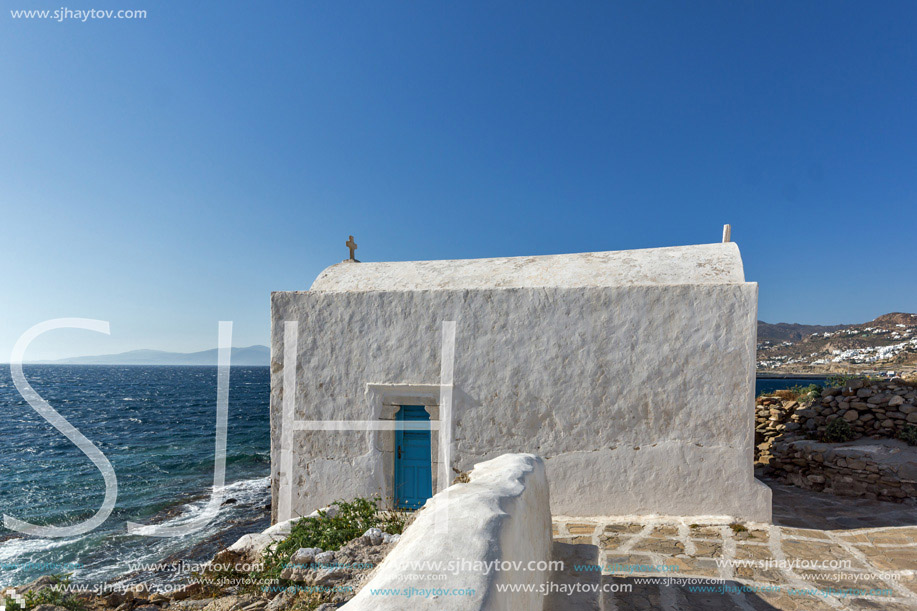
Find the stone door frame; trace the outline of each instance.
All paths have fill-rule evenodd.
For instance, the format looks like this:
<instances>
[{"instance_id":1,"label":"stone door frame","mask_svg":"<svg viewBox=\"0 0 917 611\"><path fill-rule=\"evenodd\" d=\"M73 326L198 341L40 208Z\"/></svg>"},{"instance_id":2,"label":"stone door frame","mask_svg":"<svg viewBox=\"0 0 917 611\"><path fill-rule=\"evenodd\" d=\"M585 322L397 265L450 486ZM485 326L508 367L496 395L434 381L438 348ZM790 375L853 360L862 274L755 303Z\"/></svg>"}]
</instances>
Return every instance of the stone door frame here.
<instances>
[{"instance_id":1,"label":"stone door frame","mask_svg":"<svg viewBox=\"0 0 917 611\"><path fill-rule=\"evenodd\" d=\"M366 388L366 392L373 420L396 422L399 409L405 405L422 406L430 416L431 428L431 449L432 489L434 494L439 491L440 449L439 437L440 405L440 384L379 384L369 383ZM394 494L396 429L387 430L374 430L371 434L371 445L373 456L378 459L380 468L375 471L379 477L378 485L382 492L382 505L389 509L394 507Z\"/></svg>"}]
</instances>

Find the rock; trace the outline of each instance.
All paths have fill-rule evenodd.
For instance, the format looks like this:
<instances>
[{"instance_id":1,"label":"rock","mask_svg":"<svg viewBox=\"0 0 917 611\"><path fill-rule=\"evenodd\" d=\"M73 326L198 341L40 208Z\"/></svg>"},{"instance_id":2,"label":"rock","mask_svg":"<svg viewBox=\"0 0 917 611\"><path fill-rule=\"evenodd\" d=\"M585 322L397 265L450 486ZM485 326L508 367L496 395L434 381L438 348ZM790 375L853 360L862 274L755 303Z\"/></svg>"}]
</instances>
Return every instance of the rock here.
<instances>
[{"instance_id":1,"label":"rock","mask_svg":"<svg viewBox=\"0 0 917 611\"><path fill-rule=\"evenodd\" d=\"M249 594L250 595L243 595L231 606L230 611L240 611L246 609L251 606L259 604L263 602L261 598L257 596Z\"/></svg>"},{"instance_id":2,"label":"rock","mask_svg":"<svg viewBox=\"0 0 917 611\"><path fill-rule=\"evenodd\" d=\"M858 412L855 410L849 410L843 414L843 419L849 422L851 422L858 419Z\"/></svg>"},{"instance_id":3,"label":"rock","mask_svg":"<svg viewBox=\"0 0 917 611\"><path fill-rule=\"evenodd\" d=\"M873 391L868 388L860 388L856 393L857 398L865 398L873 396Z\"/></svg>"},{"instance_id":4,"label":"rock","mask_svg":"<svg viewBox=\"0 0 917 611\"><path fill-rule=\"evenodd\" d=\"M227 548L216 553L210 562L211 566L218 565L217 570L221 567L227 568L232 567L240 563L244 563L248 561L247 556L254 556L254 551L245 550L243 554ZM233 545L239 545L243 539L249 542L251 535L245 535Z\"/></svg>"},{"instance_id":5,"label":"rock","mask_svg":"<svg viewBox=\"0 0 917 611\"><path fill-rule=\"evenodd\" d=\"M344 568L334 567L333 568L321 569L315 573L314 578L311 585L316 586L327 586L343 580L349 576L349 573Z\"/></svg>"},{"instance_id":6,"label":"rock","mask_svg":"<svg viewBox=\"0 0 917 611\"><path fill-rule=\"evenodd\" d=\"M291 587L285 590L276 596L269 602L265 608L265 611L280 611L290 605L290 604L295 596L295 589Z\"/></svg>"},{"instance_id":7,"label":"rock","mask_svg":"<svg viewBox=\"0 0 917 611\"><path fill-rule=\"evenodd\" d=\"M370 528L364 533L363 538L365 542L371 545L380 545L383 541L383 532L378 528Z\"/></svg>"},{"instance_id":8,"label":"rock","mask_svg":"<svg viewBox=\"0 0 917 611\"><path fill-rule=\"evenodd\" d=\"M68 611L65 607L49 604L41 604L33 607L32 611ZM159 611L157 607L157 611Z\"/></svg>"},{"instance_id":9,"label":"rock","mask_svg":"<svg viewBox=\"0 0 917 611\"><path fill-rule=\"evenodd\" d=\"M149 599L151 603L161 603L169 601L168 597L160 593L153 593Z\"/></svg>"},{"instance_id":10,"label":"rock","mask_svg":"<svg viewBox=\"0 0 917 611\"><path fill-rule=\"evenodd\" d=\"M386 544L392 543L396 543L400 541L401 535L399 534L393 534L385 533L383 536L383 543Z\"/></svg>"},{"instance_id":11,"label":"rock","mask_svg":"<svg viewBox=\"0 0 917 611\"><path fill-rule=\"evenodd\" d=\"M281 533L271 534L265 533L254 533L244 535L226 550L237 556L239 561L251 563L259 561L263 552L272 542L284 539L286 535ZM215 560L223 564L223 560L217 560L223 552L215 556Z\"/></svg>"},{"instance_id":12,"label":"rock","mask_svg":"<svg viewBox=\"0 0 917 611\"><path fill-rule=\"evenodd\" d=\"M318 564L323 565L330 564L334 562L335 554L333 551L326 551L315 555L314 561Z\"/></svg>"},{"instance_id":13,"label":"rock","mask_svg":"<svg viewBox=\"0 0 917 611\"><path fill-rule=\"evenodd\" d=\"M280 574L280 578L287 581L296 582L303 582L308 580L311 576L311 570L303 565L290 565L283 569Z\"/></svg>"},{"instance_id":14,"label":"rock","mask_svg":"<svg viewBox=\"0 0 917 611\"><path fill-rule=\"evenodd\" d=\"M134 608L134 611L160 611L160 607L156 605L152 604L145 604Z\"/></svg>"},{"instance_id":15,"label":"rock","mask_svg":"<svg viewBox=\"0 0 917 611\"><path fill-rule=\"evenodd\" d=\"M900 465L898 469L898 474L903 480L912 482L917 481L917 460L913 460Z\"/></svg>"},{"instance_id":16,"label":"rock","mask_svg":"<svg viewBox=\"0 0 917 611\"><path fill-rule=\"evenodd\" d=\"M109 607L115 608L121 605L125 600L125 596L121 592L113 591L103 597L105 604Z\"/></svg>"},{"instance_id":17,"label":"rock","mask_svg":"<svg viewBox=\"0 0 917 611\"><path fill-rule=\"evenodd\" d=\"M902 396L896 395L890 399L888 403L889 407L896 407L904 404L906 402Z\"/></svg>"},{"instance_id":18,"label":"rock","mask_svg":"<svg viewBox=\"0 0 917 611\"><path fill-rule=\"evenodd\" d=\"M313 563L317 554L321 554L323 550L320 548L314 547L316 548L299 548L294 554L291 559L291 564L300 565L308 565Z\"/></svg>"},{"instance_id":19,"label":"rock","mask_svg":"<svg viewBox=\"0 0 917 611\"><path fill-rule=\"evenodd\" d=\"M875 395L871 397L866 402L871 405L876 404L885 403L886 399L885 395L878 394L880 395Z\"/></svg>"},{"instance_id":20,"label":"rock","mask_svg":"<svg viewBox=\"0 0 917 611\"><path fill-rule=\"evenodd\" d=\"M229 596L225 596L211 600L203 609L206 611L231 611L240 601L240 596L231 595Z\"/></svg>"},{"instance_id":21,"label":"rock","mask_svg":"<svg viewBox=\"0 0 917 611\"><path fill-rule=\"evenodd\" d=\"M181 601L200 593L203 589L201 584L197 582L194 582L183 587L177 590L172 593L172 599L176 601Z\"/></svg>"},{"instance_id":22,"label":"rock","mask_svg":"<svg viewBox=\"0 0 917 611\"><path fill-rule=\"evenodd\" d=\"M59 583L60 579L53 575L44 575L22 586L14 588L17 593L21 595L28 591L39 592L51 586Z\"/></svg>"},{"instance_id":23,"label":"rock","mask_svg":"<svg viewBox=\"0 0 917 611\"><path fill-rule=\"evenodd\" d=\"M908 414L906 420L910 423L917 423L917 412L913 412Z\"/></svg>"}]
</instances>

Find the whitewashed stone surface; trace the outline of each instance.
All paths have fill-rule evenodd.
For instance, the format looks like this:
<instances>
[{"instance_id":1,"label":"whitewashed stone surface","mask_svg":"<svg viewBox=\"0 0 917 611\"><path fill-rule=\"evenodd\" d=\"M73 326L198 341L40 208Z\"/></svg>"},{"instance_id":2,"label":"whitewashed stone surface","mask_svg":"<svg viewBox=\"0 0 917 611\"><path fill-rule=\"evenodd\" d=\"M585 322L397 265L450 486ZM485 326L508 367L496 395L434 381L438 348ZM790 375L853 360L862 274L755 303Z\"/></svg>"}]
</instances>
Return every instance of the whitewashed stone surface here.
<instances>
[{"instance_id":1,"label":"whitewashed stone surface","mask_svg":"<svg viewBox=\"0 0 917 611\"><path fill-rule=\"evenodd\" d=\"M744 272L738 246L733 242L636 250L519 257L455 260L360 263L345 261L324 270L312 285L311 291L371 291L548 287L566 287L730 283L744 283Z\"/></svg>"},{"instance_id":2,"label":"whitewashed stone surface","mask_svg":"<svg viewBox=\"0 0 917 611\"><path fill-rule=\"evenodd\" d=\"M496 584L544 584L547 578L547 571L532 564L533 570L477 570L461 567L492 566L494 562L518 563L527 569L531 561L540 562L543 568L551 558L552 538L548 485L543 460L530 454L507 454L475 466L468 483L454 485L430 499L398 543L389 553L372 578L343 609L350 611L419 609L514 611L542 608L544 597L541 593L502 593L497 591ZM473 590L474 595L414 597L372 595L371 589L403 589L406 584L425 588ZM419 569L425 566L446 566L451 562L460 563L454 571L445 571L446 578L433 581L405 581L405 576L415 572L418 576L441 572ZM438 524L445 524L445 529L438 531Z\"/></svg>"},{"instance_id":3,"label":"whitewashed stone surface","mask_svg":"<svg viewBox=\"0 0 917 611\"><path fill-rule=\"evenodd\" d=\"M770 521L770 489L753 479L753 403L757 284L743 282L738 250L731 244L715 245L725 258L711 279L719 278L720 284L694 284L435 290L280 292L272 295L272 470L276 513L278 486L291 481L278 470L283 377L283 321L299 321L295 417L312 420L380 419L369 384L435 385L440 382L441 322L456 321L453 460L449 472L466 471L476 463L510 452L530 452L544 457L552 487L552 512L564 515L724 515L752 521ZM295 431L293 459L293 514L304 515L337 499L384 494L392 468L385 465L386 433L355 431ZM355 269L367 263L346 263Z\"/></svg>"}]
</instances>

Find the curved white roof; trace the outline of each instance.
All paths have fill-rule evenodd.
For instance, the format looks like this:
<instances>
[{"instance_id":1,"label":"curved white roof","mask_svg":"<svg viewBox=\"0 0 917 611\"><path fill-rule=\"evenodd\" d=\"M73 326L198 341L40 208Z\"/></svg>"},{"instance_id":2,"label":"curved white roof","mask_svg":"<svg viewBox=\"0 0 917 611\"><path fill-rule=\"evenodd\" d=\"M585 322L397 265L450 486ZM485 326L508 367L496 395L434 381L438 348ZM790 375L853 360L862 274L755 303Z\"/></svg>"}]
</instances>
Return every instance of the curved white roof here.
<instances>
[{"instance_id":1,"label":"curved white roof","mask_svg":"<svg viewBox=\"0 0 917 611\"><path fill-rule=\"evenodd\" d=\"M441 290L466 289L546 287L599 287L645 285L700 284L728 284L745 282L740 251L734 242L623 251L480 259L401 262L342 262L326 268L313 283L310 290L336 292Z\"/></svg>"}]
</instances>

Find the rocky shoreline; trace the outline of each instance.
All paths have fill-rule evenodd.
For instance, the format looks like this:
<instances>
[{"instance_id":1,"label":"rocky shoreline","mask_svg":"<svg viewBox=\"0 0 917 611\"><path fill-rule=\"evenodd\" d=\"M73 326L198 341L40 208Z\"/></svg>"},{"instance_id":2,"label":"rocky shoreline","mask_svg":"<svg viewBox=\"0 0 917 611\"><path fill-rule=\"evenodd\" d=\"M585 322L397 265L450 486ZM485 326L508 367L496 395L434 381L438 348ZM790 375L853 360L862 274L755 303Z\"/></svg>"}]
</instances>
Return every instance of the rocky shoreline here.
<instances>
[{"instance_id":1,"label":"rocky shoreline","mask_svg":"<svg viewBox=\"0 0 917 611\"><path fill-rule=\"evenodd\" d=\"M273 546L289 539L296 525L303 517L275 525L261 532L247 534L200 565L189 564L190 573L170 584L148 579L156 573L135 572L116 582L92 586L73 584L61 576L47 575L21 586L4 589L7 611L286 611L328 611L338 608L354 597L400 538L400 534L393 534L374 527L335 549L323 550L317 547L297 548L289 559L276 564L273 574L269 565L276 560ZM333 521L339 510L333 506L311 513L306 519Z\"/></svg>"}]
</instances>

